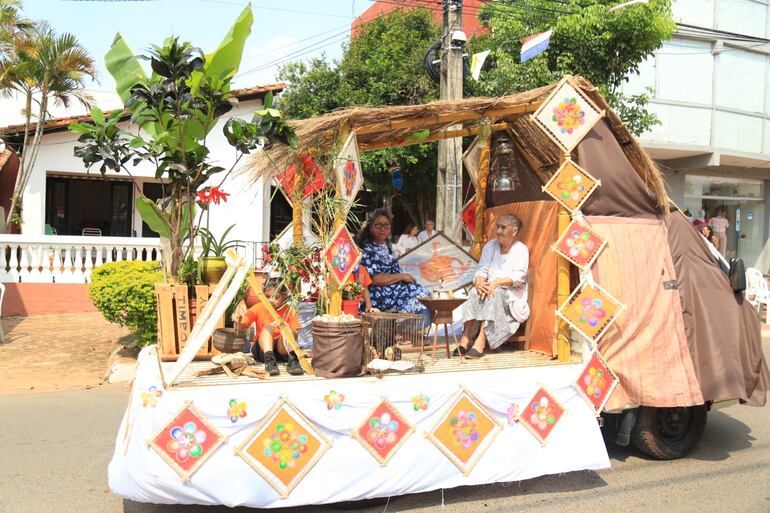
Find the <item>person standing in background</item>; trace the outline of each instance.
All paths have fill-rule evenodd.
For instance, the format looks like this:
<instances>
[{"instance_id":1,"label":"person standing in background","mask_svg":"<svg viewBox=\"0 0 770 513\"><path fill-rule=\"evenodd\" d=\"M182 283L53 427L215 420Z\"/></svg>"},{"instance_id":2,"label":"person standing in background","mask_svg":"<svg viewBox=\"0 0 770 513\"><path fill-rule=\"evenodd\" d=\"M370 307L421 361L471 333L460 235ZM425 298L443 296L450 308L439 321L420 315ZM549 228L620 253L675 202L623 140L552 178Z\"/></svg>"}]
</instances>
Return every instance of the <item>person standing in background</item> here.
<instances>
[{"instance_id":1,"label":"person standing in background","mask_svg":"<svg viewBox=\"0 0 770 513\"><path fill-rule=\"evenodd\" d=\"M425 230L421 231L417 236L420 243L421 243L427 240L435 234L435 224L433 220L427 219L425 222Z\"/></svg>"},{"instance_id":2,"label":"person standing in background","mask_svg":"<svg viewBox=\"0 0 770 513\"><path fill-rule=\"evenodd\" d=\"M419 245L421 241L418 238L418 229L416 225L412 224L408 224L403 233L399 238L397 242L394 246L396 253L400 256Z\"/></svg>"},{"instance_id":3,"label":"person standing in background","mask_svg":"<svg viewBox=\"0 0 770 513\"><path fill-rule=\"evenodd\" d=\"M717 248L722 255L726 257L726 244L727 240L726 233L730 225L726 215L727 215L726 208L723 206L716 209L716 216L709 219L709 225L712 229L719 243Z\"/></svg>"}]
</instances>

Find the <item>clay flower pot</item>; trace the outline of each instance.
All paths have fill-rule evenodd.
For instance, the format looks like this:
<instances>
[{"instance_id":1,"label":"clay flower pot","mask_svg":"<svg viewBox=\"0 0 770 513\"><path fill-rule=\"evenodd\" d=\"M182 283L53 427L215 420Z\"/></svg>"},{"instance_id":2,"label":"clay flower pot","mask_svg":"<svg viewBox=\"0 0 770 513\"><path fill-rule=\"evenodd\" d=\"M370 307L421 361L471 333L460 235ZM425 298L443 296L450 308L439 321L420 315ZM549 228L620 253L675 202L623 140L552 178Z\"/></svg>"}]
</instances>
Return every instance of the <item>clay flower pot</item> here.
<instances>
[{"instance_id":1,"label":"clay flower pot","mask_svg":"<svg viewBox=\"0 0 770 513\"><path fill-rule=\"evenodd\" d=\"M359 309L361 301L360 299L356 299L350 300L342 299L342 311L347 314L352 315L357 318L359 317Z\"/></svg>"}]
</instances>

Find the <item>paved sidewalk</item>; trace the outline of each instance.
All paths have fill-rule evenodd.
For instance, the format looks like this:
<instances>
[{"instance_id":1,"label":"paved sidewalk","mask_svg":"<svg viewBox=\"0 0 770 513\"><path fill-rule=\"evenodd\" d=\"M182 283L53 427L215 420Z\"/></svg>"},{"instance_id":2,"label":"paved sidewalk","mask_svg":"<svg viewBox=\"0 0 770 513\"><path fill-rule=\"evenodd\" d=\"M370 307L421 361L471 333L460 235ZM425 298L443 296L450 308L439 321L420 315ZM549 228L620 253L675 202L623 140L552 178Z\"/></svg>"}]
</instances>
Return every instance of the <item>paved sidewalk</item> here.
<instances>
[{"instance_id":1,"label":"paved sidewalk","mask_svg":"<svg viewBox=\"0 0 770 513\"><path fill-rule=\"evenodd\" d=\"M103 378L107 370L107 361L111 351L127 341L128 330L107 322L98 311L89 313L41 315L23 318L3 318L1 322L5 333L5 343L0 343L0 395L25 391L48 391L94 387L104 384Z\"/></svg>"}]
</instances>

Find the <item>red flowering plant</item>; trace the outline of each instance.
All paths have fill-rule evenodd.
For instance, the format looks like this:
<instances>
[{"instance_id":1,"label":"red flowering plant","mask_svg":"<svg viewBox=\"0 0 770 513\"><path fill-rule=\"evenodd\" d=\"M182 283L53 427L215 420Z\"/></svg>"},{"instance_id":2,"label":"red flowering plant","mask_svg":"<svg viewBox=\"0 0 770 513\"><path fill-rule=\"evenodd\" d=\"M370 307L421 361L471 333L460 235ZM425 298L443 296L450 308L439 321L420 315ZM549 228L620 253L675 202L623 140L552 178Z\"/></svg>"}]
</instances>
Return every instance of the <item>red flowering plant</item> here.
<instances>
[{"instance_id":1,"label":"red flowering plant","mask_svg":"<svg viewBox=\"0 0 770 513\"><path fill-rule=\"evenodd\" d=\"M196 226L194 230L194 235L200 238L203 250L201 256L202 257L214 256L223 258L225 250L236 245L238 241L227 241L226 238L229 233L235 226L234 224L228 227L223 234L220 239L216 238L209 229L209 219L210 211L209 207L212 203L216 205L227 202L227 198L229 194L220 189L218 186L206 186L196 192L196 203L202 209ZM206 217L206 227L200 226L204 212Z\"/></svg>"},{"instance_id":2,"label":"red flowering plant","mask_svg":"<svg viewBox=\"0 0 770 513\"><path fill-rule=\"evenodd\" d=\"M197 203L200 208L207 211L210 203L218 205L222 202L226 203L227 199L230 194L223 191L218 186L208 186L196 192Z\"/></svg>"},{"instance_id":3,"label":"red flowering plant","mask_svg":"<svg viewBox=\"0 0 770 513\"><path fill-rule=\"evenodd\" d=\"M287 287L290 292L289 301L293 304L303 301L318 301L320 296L321 280L323 266L320 247L316 245L291 246L285 249L281 248L276 242L267 246L263 247L263 270L271 270L280 274L281 280Z\"/></svg>"}]
</instances>

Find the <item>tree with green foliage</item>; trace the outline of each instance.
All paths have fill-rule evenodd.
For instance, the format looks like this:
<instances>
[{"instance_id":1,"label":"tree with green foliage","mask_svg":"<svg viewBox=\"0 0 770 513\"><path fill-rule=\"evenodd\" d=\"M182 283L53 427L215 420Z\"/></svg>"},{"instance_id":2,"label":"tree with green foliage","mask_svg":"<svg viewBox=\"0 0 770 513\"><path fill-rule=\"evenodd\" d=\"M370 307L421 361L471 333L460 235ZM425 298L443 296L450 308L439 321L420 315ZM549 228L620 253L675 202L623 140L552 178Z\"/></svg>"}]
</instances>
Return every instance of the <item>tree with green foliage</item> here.
<instances>
[{"instance_id":1,"label":"tree with green foliage","mask_svg":"<svg viewBox=\"0 0 770 513\"><path fill-rule=\"evenodd\" d=\"M32 22L23 17L21 12L22 4L20 0L0 0L0 60L5 60L13 56L19 37L27 33L33 26Z\"/></svg>"},{"instance_id":2,"label":"tree with green foliage","mask_svg":"<svg viewBox=\"0 0 770 513\"><path fill-rule=\"evenodd\" d=\"M95 61L72 33L57 34L46 22L31 23L23 19L17 10L21 3L7 0L0 0L0 93L9 96L16 94L24 100L24 126L22 143L20 147L20 163L9 210L6 214L4 232L9 232L12 224L21 225L21 199L31 176L41 144L45 121L50 118L49 107L51 103L67 106L74 100L88 106L90 100L83 89L87 78L96 78ZM32 131L33 121L36 125Z\"/></svg>"},{"instance_id":3,"label":"tree with green foliage","mask_svg":"<svg viewBox=\"0 0 770 513\"><path fill-rule=\"evenodd\" d=\"M671 0L652 0L647 4L635 4L610 13L607 9L622 2L618 0L528 0L526 8L511 0L501 0L482 7L479 13L489 31L471 42L469 51L492 50L479 82L469 81L467 95L497 96L515 93L552 83L567 74L582 75L596 85L633 133L638 135L658 123L656 116L646 110L647 94L625 97L620 89L629 75L638 72L639 65L671 36L675 27L671 14ZM529 36L553 28L549 49L527 62L519 63L522 40Z\"/></svg>"},{"instance_id":4,"label":"tree with green foliage","mask_svg":"<svg viewBox=\"0 0 770 513\"><path fill-rule=\"evenodd\" d=\"M97 108L92 109L92 122L70 124L70 130L80 134L75 153L89 169L96 164L103 175L108 171L130 173L130 167L147 161L156 169L155 178L164 178L164 197L156 202L139 193L135 205L144 221L161 236L168 248L164 255L164 269L172 280L178 279L178 272L184 259L191 254L195 238L199 233L201 217L194 221L195 199L200 188L216 175L231 172L243 156L264 147L274 138L295 146L296 140L293 131L283 120L280 111L272 108L272 93L265 96L264 109L255 112L251 122L232 116L223 126L227 142L236 149L236 158L229 170L214 164L209 154L207 136L221 118L238 103L232 95L230 84L239 67L246 40L250 34L253 21L251 7L246 6L215 52L207 55L190 43L169 37L162 46L153 46L147 55L135 56L121 35L117 35L106 57L107 68L116 80L118 92L135 126L142 129L133 133L118 127L124 112L115 111L107 117ZM152 72L148 78L137 59L149 60Z\"/></svg>"},{"instance_id":5,"label":"tree with green foliage","mask_svg":"<svg viewBox=\"0 0 770 513\"><path fill-rule=\"evenodd\" d=\"M423 56L427 48L440 37L440 30L428 9L417 9L409 11L397 10L386 16L377 18L360 27L345 48L339 61L329 62L324 58L313 59L307 64L299 62L290 63L279 70L279 78L288 84L280 99L279 108L290 118L307 118L327 113L338 108L363 105L367 106L386 105L419 104L438 98L438 86L425 73L422 67ZM431 143L406 147L367 152L361 156L366 188L373 194L373 201L380 201L386 197L392 197L407 210L414 221L419 223L431 215L435 207L435 194L425 194L427 190L434 191L436 178L436 149ZM404 186L399 194L392 186L388 169L392 164L401 166Z\"/></svg>"}]
</instances>

